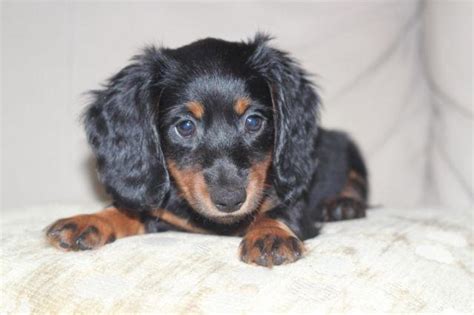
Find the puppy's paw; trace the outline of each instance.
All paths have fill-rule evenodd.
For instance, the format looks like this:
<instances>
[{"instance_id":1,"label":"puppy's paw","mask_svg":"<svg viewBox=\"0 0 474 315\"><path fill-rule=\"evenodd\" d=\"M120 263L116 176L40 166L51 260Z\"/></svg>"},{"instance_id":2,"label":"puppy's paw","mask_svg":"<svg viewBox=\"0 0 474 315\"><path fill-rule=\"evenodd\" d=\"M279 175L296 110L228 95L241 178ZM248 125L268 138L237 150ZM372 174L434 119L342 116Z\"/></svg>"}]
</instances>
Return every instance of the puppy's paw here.
<instances>
[{"instance_id":1,"label":"puppy's paw","mask_svg":"<svg viewBox=\"0 0 474 315\"><path fill-rule=\"evenodd\" d=\"M270 231L264 229L260 230L255 230L250 232L245 236L240 245L240 258L244 263L255 264L271 268L274 265L280 265L294 262L303 256L304 250L303 242L290 233L285 230L273 229Z\"/></svg>"},{"instance_id":2,"label":"puppy's paw","mask_svg":"<svg viewBox=\"0 0 474 315\"><path fill-rule=\"evenodd\" d=\"M72 217L58 220L46 229L46 237L49 243L57 248L67 251L74 251L95 249L106 244L114 241L116 237L111 224L108 220L97 215L79 215Z\"/></svg>"},{"instance_id":3,"label":"puppy's paw","mask_svg":"<svg viewBox=\"0 0 474 315\"><path fill-rule=\"evenodd\" d=\"M356 199L351 198L347 197L339 197L329 201L324 204L323 207L324 221L335 221L346 220L351 219L362 218L366 216L366 204Z\"/></svg>"}]
</instances>

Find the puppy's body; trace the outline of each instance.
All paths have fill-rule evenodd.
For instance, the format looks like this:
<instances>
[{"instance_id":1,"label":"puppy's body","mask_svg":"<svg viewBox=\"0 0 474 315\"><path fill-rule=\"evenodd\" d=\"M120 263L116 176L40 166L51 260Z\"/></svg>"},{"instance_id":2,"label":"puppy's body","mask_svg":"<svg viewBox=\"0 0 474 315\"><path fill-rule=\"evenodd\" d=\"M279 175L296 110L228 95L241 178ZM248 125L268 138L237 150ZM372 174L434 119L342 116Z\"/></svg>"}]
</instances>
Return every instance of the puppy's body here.
<instances>
[{"instance_id":1,"label":"puppy's body","mask_svg":"<svg viewBox=\"0 0 474 315\"><path fill-rule=\"evenodd\" d=\"M257 36L255 40L245 43L233 43L212 39L202 40L177 49L148 49L109 81L105 89L95 92L95 98L85 116L88 137L97 158L101 179L114 200L115 208L95 215L80 216L58 221L47 232L51 243L65 249L91 249L124 236L175 229L193 232L244 236L240 250L241 260L266 266L296 261L304 252L302 240L318 235L317 222L365 217L367 194L367 173L362 159L354 143L343 133L324 130L317 125L319 99L303 70L284 53L267 45L268 37Z\"/></svg>"},{"instance_id":2,"label":"puppy's body","mask_svg":"<svg viewBox=\"0 0 474 315\"><path fill-rule=\"evenodd\" d=\"M365 202L367 195L366 189L363 183L351 183L348 175L351 170L361 175L361 180L365 181L367 173L359 152L352 142L344 133L320 129L315 146L315 160L318 164L318 171L313 174L310 185L311 189L304 193L299 202L294 203L290 212L286 206L272 208L268 215L286 223L302 241L317 235L320 222L341 220L355 218L364 216ZM180 195L179 190L174 190L163 206L168 211L189 222L188 230L192 231L194 227L199 227L213 234L230 235L243 235L247 227L254 219L254 213L232 224L220 224L212 221L196 213ZM146 219L148 232L182 229L184 227L174 226L163 221L157 216L152 215ZM352 199L342 194L348 182L356 188L353 204L344 206L344 199ZM267 192L270 199L276 198L270 186ZM336 206L330 207L330 201L339 201ZM355 211L352 215L343 211Z\"/></svg>"}]
</instances>

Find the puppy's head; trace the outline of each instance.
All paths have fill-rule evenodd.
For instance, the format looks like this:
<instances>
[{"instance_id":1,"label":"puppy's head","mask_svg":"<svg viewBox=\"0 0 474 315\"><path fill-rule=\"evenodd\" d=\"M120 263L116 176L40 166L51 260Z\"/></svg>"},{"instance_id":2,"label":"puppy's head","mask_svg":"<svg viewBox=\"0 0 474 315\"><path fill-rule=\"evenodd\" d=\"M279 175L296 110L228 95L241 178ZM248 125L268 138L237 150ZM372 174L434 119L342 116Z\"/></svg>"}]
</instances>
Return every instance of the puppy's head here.
<instances>
[{"instance_id":1,"label":"puppy's head","mask_svg":"<svg viewBox=\"0 0 474 315\"><path fill-rule=\"evenodd\" d=\"M179 77L183 79L169 83L164 89L160 98L157 124L161 138L162 148L171 177L191 206L202 215L220 223L232 223L256 209L263 196L269 168L271 164L274 139L274 129L272 103L268 87L264 79L255 76L239 55L243 52L238 45L224 45L216 49L220 41L210 46L211 40L206 40L178 50L176 60L180 62ZM202 55L198 60L192 60L195 54Z\"/></svg>"},{"instance_id":2,"label":"puppy's head","mask_svg":"<svg viewBox=\"0 0 474 315\"><path fill-rule=\"evenodd\" d=\"M269 185L273 186L281 200L285 202L302 193L313 170L311 145L316 131L317 98L300 68L283 53L266 45L268 38L258 35L255 40L245 43L234 43L213 39L205 39L177 49L148 49L131 64L111 79L104 90L95 92L95 100L86 114L86 129L93 148L97 156L99 172L107 189L119 206L141 210L160 206L171 185L175 185L194 210L211 220L221 223L233 223L257 209Z\"/></svg>"}]
</instances>

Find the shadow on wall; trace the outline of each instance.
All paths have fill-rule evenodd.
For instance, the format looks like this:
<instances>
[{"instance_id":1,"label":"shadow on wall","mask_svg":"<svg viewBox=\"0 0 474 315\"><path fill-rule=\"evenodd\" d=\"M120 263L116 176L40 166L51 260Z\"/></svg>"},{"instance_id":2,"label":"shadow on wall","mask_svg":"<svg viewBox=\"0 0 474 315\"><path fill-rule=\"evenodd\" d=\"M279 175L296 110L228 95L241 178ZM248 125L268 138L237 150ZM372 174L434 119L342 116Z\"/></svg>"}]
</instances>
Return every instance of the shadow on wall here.
<instances>
[{"instance_id":1,"label":"shadow on wall","mask_svg":"<svg viewBox=\"0 0 474 315\"><path fill-rule=\"evenodd\" d=\"M104 204L109 204L112 202L110 196L106 192L104 185L100 182L99 177L97 170L96 159L92 155L85 159L84 164L84 169L88 179L90 186L95 198L100 202Z\"/></svg>"}]
</instances>

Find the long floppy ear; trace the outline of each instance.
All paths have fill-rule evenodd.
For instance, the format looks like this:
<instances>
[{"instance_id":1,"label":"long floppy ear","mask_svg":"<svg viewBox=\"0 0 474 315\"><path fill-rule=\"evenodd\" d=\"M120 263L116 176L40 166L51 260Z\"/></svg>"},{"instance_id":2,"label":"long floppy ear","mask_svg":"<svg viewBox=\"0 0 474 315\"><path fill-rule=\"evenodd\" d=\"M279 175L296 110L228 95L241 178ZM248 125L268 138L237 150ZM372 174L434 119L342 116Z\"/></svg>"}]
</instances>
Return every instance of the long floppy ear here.
<instances>
[{"instance_id":1,"label":"long floppy ear","mask_svg":"<svg viewBox=\"0 0 474 315\"><path fill-rule=\"evenodd\" d=\"M249 65L260 73L269 84L274 108L275 132L275 141L273 159L273 184L280 199L285 203L299 197L307 188L316 168L315 153L315 142L318 129L317 124L319 104L319 98L305 72L300 66L285 53L266 45L271 38L265 35L257 34L254 40L248 44L254 46L254 50L249 59Z\"/></svg>"},{"instance_id":2,"label":"long floppy ear","mask_svg":"<svg viewBox=\"0 0 474 315\"><path fill-rule=\"evenodd\" d=\"M89 142L97 159L97 165L100 179L118 207L134 210L147 210L159 206L169 189L169 177L160 145L159 135L155 124L160 91L160 82L161 74L165 65L161 51L152 47L146 49L143 54L134 57L132 63L108 80L104 89L91 92L93 99L85 114L85 127Z\"/></svg>"}]
</instances>

